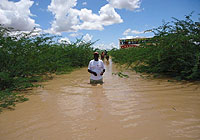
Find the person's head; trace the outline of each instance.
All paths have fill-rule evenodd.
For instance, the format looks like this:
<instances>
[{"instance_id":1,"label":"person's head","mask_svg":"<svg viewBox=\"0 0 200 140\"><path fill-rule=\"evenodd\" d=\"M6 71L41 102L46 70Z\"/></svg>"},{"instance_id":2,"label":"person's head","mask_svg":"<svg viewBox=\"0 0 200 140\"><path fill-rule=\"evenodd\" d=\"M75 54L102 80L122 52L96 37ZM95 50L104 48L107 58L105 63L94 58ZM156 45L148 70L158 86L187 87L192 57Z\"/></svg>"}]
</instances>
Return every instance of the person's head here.
<instances>
[{"instance_id":1,"label":"person's head","mask_svg":"<svg viewBox=\"0 0 200 140\"><path fill-rule=\"evenodd\" d=\"M99 55L99 53L98 52L94 52L94 60L97 61L98 61Z\"/></svg>"}]
</instances>

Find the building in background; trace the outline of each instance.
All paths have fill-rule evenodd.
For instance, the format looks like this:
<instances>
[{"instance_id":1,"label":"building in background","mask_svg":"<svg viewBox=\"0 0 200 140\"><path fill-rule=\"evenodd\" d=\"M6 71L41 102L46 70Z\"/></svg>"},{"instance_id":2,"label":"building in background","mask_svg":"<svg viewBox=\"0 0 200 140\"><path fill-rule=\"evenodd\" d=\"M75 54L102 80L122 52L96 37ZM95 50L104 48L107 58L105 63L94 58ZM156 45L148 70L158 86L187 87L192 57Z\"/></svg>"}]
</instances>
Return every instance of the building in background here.
<instances>
[{"instance_id":1,"label":"building in background","mask_svg":"<svg viewBox=\"0 0 200 140\"><path fill-rule=\"evenodd\" d=\"M146 43L152 38L133 38L131 39L119 39L119 45L120 49L133 47L137 47L141 45L139 44Z\"/></svg>"}]
</instances>

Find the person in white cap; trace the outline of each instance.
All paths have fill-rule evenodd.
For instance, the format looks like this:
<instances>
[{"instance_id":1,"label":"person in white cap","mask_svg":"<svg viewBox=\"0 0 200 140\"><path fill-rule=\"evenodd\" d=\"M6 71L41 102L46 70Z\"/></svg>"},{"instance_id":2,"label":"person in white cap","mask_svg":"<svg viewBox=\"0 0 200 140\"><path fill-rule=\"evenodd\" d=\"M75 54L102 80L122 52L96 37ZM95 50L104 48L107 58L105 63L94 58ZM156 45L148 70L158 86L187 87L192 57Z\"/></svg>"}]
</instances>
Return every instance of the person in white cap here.
<instances>
[{"instance_id":1,"label":"person in white cap","mask_svg":"<svg viewBox=\"0 0 200 140\"><path fill-rule=\"evenodd\" d=\"M89 62L88 68L88 72L91 73L90 80L90 84L96 84L100 83L98 84L103 84L103 75L105 71L105 69L103 61L99 59L99 54L98 52L94 52L94 59Z\"/></svg>"}]
</instances>

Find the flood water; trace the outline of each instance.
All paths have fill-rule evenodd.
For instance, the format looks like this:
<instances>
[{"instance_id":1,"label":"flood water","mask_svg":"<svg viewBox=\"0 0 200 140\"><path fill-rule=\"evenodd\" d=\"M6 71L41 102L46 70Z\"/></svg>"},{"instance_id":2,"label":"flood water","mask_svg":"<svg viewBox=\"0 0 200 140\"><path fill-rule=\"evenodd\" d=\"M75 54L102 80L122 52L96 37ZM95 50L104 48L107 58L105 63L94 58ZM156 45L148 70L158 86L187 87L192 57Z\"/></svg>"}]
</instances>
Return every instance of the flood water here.
<instances>
[{"instance_id":1,"label":"flood water","mask_svg":"<svg viewBox=\"0 0 200 140\"><path fill-rule=\"evenodd\" d=\"M31 91L32 95L28 96L29 101L17 104L14 111L6 110L0 114L0 140L200 140L200 84L188 82L170 82L166 79L151 79L143 78L138 74L127 70L122 73L129 75L129 78L123 78L112 74L120 71L110 60L110 63L106 63L106 71L104 75L104 84L95 86L89 85L89 74L86 68L79 69L69 74L56 76L54 79L42 83L43 87L37 88Z\"/></svg>"}]
</instances>

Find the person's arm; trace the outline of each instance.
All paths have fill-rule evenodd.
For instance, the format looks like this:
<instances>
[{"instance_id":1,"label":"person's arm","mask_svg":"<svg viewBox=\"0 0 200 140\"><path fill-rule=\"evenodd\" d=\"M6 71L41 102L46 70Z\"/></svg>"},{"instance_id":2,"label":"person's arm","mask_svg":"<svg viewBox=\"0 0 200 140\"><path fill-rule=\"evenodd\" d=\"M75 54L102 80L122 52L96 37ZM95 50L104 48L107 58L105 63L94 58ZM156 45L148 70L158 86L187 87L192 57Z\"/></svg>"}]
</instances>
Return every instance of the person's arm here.
<instances>
[{"instance_id":1,"label":"person's arm","mask_svg":"<svg viewBox=\"0 0 200 140\"><path fill-rule=\"evenodd\" d=\"M97 73L91 70L91 62L90 60L88 67L88 72L96 76L97 76Z\"/></svg>"},{"instance_id":2,"label":"person's arm","mask_svg":"<svg viewBox=\"0 0 200 140\"><path fill-rule=\"evenodd\" d=\"M89 69L88 68L88 72L96 76L97 76L97 73Z\"/></svg>"},{"instance_id":3,"label":"person's arm","mask_svg":"<svg viewBox=\"0 0 200 140\"><path fill-rule=\"evenodd\" d=\"M100 75L103 75L105 71L105 70L104 68Z\"/></svg>"},{"instance_id":4,"label":"person's arm","mask_svg":"<svg viewBox=\"0 0 200 140\"><path fill-rule=\"evenodd\" d=\"M103 75L105 71L105 67L103 62L102 60L102 65L103 71L99 74L102 75Z\"/></svg>"}]
</instances>

